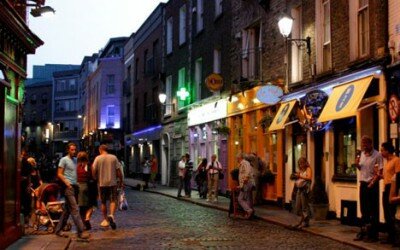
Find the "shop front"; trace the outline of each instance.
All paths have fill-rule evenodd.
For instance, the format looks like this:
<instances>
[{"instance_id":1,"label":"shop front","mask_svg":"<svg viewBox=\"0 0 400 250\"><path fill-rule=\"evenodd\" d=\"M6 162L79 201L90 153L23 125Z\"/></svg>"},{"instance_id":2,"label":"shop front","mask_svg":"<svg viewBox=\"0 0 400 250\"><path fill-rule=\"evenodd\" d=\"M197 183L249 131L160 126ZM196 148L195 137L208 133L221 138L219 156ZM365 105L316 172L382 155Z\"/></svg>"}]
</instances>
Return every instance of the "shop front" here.
<instances>
[{"instance_id":1,"label":"shop front","mask_svg":"<svg viewBox=\"0 0 400 250\"><path fill-rule=\"evenodd\" d=\"M207 163L211 161L211 156L216 153L218 161L222 164L224 179L219 181L219 188L221 193L226 193L227 187L227 181L229 174L227 170L228 150L228 144L229 132L226 128L227 104L227 100L225 98L217 100L205 100L200 103L201 106L190 109L188 113L189 141L189 151L194 164L194 171L196 170L198 165L204 157L207 159Z\"/></svg>"},{"instance_id":2,"label":"shop front","mask_svg":"<svg viewBox=\"0 0 400 250\"><path fill-rule=\"evenodd\" d=\"M296 164L298 157L303 156L307 158L311 165L315 178L321 178L325 185L329 200L329 211L338 218L352 214L360 216L357 179L359 174L355 167L354 163L356 152L360 149L361 137L367 135L373 138L374 148L378 150L381 143L387 140L387 114L385 110L386 83L380 67L373 67L356 72L324 82L315 85L298 92L288 94L282 98L281 108L277 113L277 120L281 110L288 103L295 102L297 106L292 114L295 114L298 122L288 124L282 129L287 136L285 142L286 161L285 186L285 203L291 203L291 192L294 184L290 177L291 173L297 171ZM303 100L309 96L315 96L316 91L324 91L329 98L318 106L307 107L308 103ZM310 119L304 110L320 110L316 119Z\"/></svg>"},{"instance_id":3,"label":"shop front","mask_svg":"<svg viewBox=\"0 0 400 250\"><path fill-rule=\"evenodd\" d=\"M155 125L135 132L130 136L126 138L126 142L129 149L128 153L129 170L139 177L142 173L142 168L145 156L149 159L152 154L158 159L160 158L160 141L162 129L162 125Z\"/></svg>"},{"instance_id":4,"label":"shop front","mask_svg":"<svg viewBox=\"0 0 400 250\"><path fill-rule=\"evenodd\" d=\"M262 194L262 198L267 201L277 202L280 203L283 197L283 152L282 144L284 136L280 131L276 132L269 132L268 127L275 113L275 106L268 105L260 102L256 95L260 88L257 87L232 96L231 100L228 104L228 126L230 130L228 145L228 166L229 172L238 166L236 156L240 153L255 154L267 163L269 169L271 170L275 177L273 182L261 183ZM230 179L229 186L234 184Z\"/></svg>"}]
</instances>

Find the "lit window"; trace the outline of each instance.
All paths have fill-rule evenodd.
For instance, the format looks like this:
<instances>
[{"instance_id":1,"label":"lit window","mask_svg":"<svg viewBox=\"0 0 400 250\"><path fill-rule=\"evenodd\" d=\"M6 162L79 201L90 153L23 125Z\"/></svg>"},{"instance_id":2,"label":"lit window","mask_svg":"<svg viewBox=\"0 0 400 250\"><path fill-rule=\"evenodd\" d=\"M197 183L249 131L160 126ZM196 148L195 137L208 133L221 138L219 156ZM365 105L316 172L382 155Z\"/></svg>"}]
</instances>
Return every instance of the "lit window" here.
<instances>
[{"instance_id":1,"label":"lit window","mask_svg":"<svg viewBox=\"0 0 400 250\"><path fill-rule=\"evenodd\" d=\"M180 8L179 15L179 43L180 45L186 42L186 5L184 5Z\"/></svg>"}]
</instances>

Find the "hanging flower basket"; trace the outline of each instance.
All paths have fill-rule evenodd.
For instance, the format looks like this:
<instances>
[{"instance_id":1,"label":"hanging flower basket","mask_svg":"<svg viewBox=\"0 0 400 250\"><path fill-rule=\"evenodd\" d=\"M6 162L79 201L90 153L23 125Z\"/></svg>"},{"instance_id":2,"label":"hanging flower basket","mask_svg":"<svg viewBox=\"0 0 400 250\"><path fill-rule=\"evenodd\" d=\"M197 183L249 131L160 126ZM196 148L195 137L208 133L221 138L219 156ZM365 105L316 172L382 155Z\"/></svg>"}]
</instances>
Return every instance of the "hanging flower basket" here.
<instances>
[{"instance_id":1,"label":"hanging flower basket","mask_svg":"<svg viewBox=\"0 0 400 250\"><path fill-rule=\"evenodd\" d=\"M218 134L223 135L229 135L230 133L230 128L226 126L219 126L221 127L216 127L215 130Z\"/></svg>"}]
</instances>

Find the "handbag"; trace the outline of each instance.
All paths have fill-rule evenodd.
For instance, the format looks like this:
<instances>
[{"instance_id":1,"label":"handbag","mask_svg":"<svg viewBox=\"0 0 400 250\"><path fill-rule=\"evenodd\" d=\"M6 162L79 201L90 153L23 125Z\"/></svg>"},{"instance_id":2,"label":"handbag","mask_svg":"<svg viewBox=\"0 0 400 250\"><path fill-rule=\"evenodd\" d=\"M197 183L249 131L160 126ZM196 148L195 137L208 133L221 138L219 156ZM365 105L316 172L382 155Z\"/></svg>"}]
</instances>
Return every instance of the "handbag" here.
<instances>
[{"instance_id":1,"label":"handbag","mask_svg":"<svg viewBox=\"0 0 400 250\"><path fill-rule=\"evenodd\" d=\"M120 211L127 210L128 208L128 204L124 190L121 189L118 196L118 208Z\"/></svg>"},{"instance_id":2,"label":"handbag","mask_svg":"<svg viewBox=\"0 0 400 250\"><path fill-rule=\"evenodd\" d=\"M218 175L218 176L220 180L224 179L224 175L221 170L220 172L219 170Z\"/></svg>"}]
</instances>

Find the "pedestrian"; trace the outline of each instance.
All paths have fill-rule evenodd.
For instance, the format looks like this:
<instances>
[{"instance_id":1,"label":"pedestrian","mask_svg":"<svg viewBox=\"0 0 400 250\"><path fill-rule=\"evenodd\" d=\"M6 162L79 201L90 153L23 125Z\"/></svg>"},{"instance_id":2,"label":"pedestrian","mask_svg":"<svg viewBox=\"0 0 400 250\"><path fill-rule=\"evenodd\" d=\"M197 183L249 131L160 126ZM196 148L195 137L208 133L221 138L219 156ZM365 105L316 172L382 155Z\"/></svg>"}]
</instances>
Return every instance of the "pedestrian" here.
<instances>
[{"instance_id":1,"label":"pedestrian","mask_svg":"<svg viewBox=\"0 0 400 250\"><path fill-rule=\"evenodd\" d=\"M219 172L222 171L222 166L221 164L217 159L216 153L211 156L211 162L209 162L206 168L207 171L208 187L207 201L214 202L218 201L218 188L219 176Z\"/></svg>"},{"instance_id":2,"label":"pedestrian","mask_svg":"<svg viewBox=\"0 0 400 250\"><path fill-rule=\"evenodd\" d=\"M32 209L32 205L31 184L31 175L33 168L32 164L28 161L29 158L28 153L26 148L23 148L21 152L21 181L20 185L21 191L20 193L21 197L21 211L24 216L24 222L27 227L29 224L31 211Z\"/></svg>"},{"instance_id":3,"label":"pedestrian","mask_svg":"<svg viewBox=\"0 0 400 250\"><path fill-rule=\"evenodd\" d=\"M180 161L178 163L178 168L179 184L177 197L179 198L182 197L181 192L184 187L184 180L186 172L186 167L185 169L186 163L186 156L182 156Z\"/></svg>"},{"instance_id":4,"label":"pedestrian","mask_svg":"<svg viewBox=\"0 0 400 250\"><path fill-rule=\"evenodd\" d=\"M186 153L185 158L186 158L184 182L185 192L185 197L190 198L191 196L191 183L193 168L193 163L190 159L190 155Z\"/></svg>"},{"instance_id":5,"label":"pedestrian","mask_svg":"<svg viewBox=\"0 0 400 250\"><path fill-rule=\"evenodd\" d=\"M60 160L57 173L57 176L64 186L65 204L65 208L56 227L55 232L57 236L64 237L69 237L62 230L67 223L70 214L77 229L78 234L78 238L85 239L89 239L89 234L84 233L84 226L79 213L78 209L78 205L76 199L79 191L79 187L77 184L77 160L75 156L76 154L76 144L72 143L67 143L67 155Z\"/></svg>"},{"instance_id":6,"label":"pedestrian","mask_svg":"<svg viewBox=\"0 0 400 250\"><path fill-rule=\"evenodd\" d=\"M207 163L207 159L205 158L203 158L197 167L196 176L195 178L198 190L199 196L200 198L205 199L207 196L207 169L206 171Z\"/></svg>"},{"instance_id":7,"label":"pedestrian","mask_svg":"<svg viewBox=\"0 0 400 250\"><path fill-rule=\"evenodd\" d=\"M239 153L237 157L237 161L239 165L239 190L240 190L238 198L238 202L245 212L245 218L250 219L254 214L253 202L252 191L255 186L253 171L251 164L246 160L246 155L243 153Z\"/></svg>"},{"instance_id":8,"label":"pedestrian","mask_svg":"<svg viewBox=\"0 0 400 250\"><path fill-rule=\"evenodd\" d=\"M114 230L116 229L116 225L114 215L117 205L118 193L118 184L119 188L123 188L123 183L120 163L115 155L109 154L108 151L107 145L103 144L99 146L99 151L100 155L95 158L92 169L92 176L98 181L98 185L100 190L101 204L101 209L103 216L103 220L101 223L101 227L106 227L110 226ZM109 209L110 213L107 215L107 201L109 201ZM117 181L117 177L119 180L119 185Z\"/></svg>"},{"instance_id":9,"label":"pedestrian","mask_svg":"<svg viewBox=\"0 0 400 250\"><path fill-rule=\"evenodd\" d=\"M400 246L400 166L396 166L395 170L396 174L392 176L390 194L389 199L391 204L395 206L394 223L395 233L393 247L399 248Z\"/></svg>"},{"instance_id":10,"label":"pedestrian","mask_svg":"<svg viewBox=\"0 0 400 250\"><path fill-rule=\"evenodd\" d=\"M375 169L381 172L383 168L383 160L381 155L377 150L373 149L372 140L370 137L363 135L361 141L362 153L356 155L355 164L360 173L360 185L359 194L361 213L362 216L361 221L361 227L359 232L354 240L358 241L363 240L367 242L374 242L378 241L379 211L379 183L376 179L376 173Z\"/></svg>"},{"instance_id":11,"label":"pedestrian","mask_svg":"<svg viewBox=\"0 0 400 250\"><path fill-rule=\"evenodd\" d=\"M309 194L311 186L312 178L313 178L312 174L312 170L309 163L305 157L300 157L298 160L298 165L299 171L295 175L296 180L295 185L297 189L296 196L296 213L301 215L301 219L297 225L293 226L295 228L300 229L304 227L309 227L309 222L311 215L311 211L309 203Z\"/></svg>"},{"instance_id":12,"label":"pedestrian","mask_svg":"<svg viewBox=\"0 0 400 250\"><path fill-rule=\"evenodd\" d=\"M144 157L144 160L142 164L142 168L143 180L145 183L145 188L148 188L148 185L151 173L151 161L150 163L148 156Z\"/></svg>"},{"instance_id":13,"label":"pedestrian","mask_svg":"<svg viewBox=\"0 0 400 250\"><path fill-rule=\"evenodd\" d=\"M77 154L77 176L79 188L78 202L80 214L81 217L86 230L91 230L91 225L90 220L93 212L93 208L97 205L97 186L95 181L92 176L91 165L90 167L88 156L86 152L82 151Z\"/></svg>"},{"instance_id":14,"label":"pedestrian","mask_svg":"<svg viewBox=\"0 0 400 250\"><path fill-rule=\"evenodd\" d=\"M150 163L151 163L150 182L152 184L152 188L155 188L156 186L156 179L158 172L158 162L156 157L153 153L151 156Z\"/></svg>"},{"instance_id":15,"label":"pedestrian","mask_svg":"<svg viewBox=\"0 0 400 250\"><path fill-rule=\"evenodd\" d=\"M382 202L384 211L384 215L388 237L382 243L390 244L394 244L395 238L394 218L395 212L396 207L389 203L389 198L391 186L392 179L395 174L395 168L400 169L400 158L394 155L394 147L391 142L386 142L381 144L381 153L382 157L386 159L386 163L383 168L383 172L384 190L382 198Z\"/></svg>"}]
</instances>

